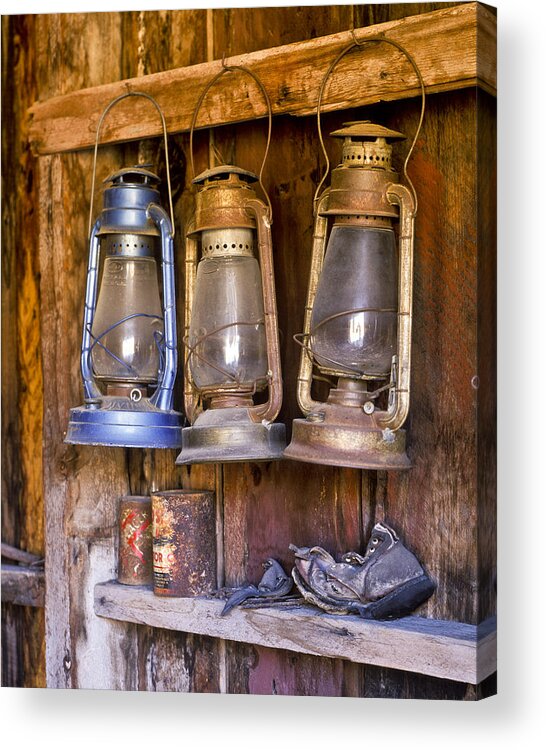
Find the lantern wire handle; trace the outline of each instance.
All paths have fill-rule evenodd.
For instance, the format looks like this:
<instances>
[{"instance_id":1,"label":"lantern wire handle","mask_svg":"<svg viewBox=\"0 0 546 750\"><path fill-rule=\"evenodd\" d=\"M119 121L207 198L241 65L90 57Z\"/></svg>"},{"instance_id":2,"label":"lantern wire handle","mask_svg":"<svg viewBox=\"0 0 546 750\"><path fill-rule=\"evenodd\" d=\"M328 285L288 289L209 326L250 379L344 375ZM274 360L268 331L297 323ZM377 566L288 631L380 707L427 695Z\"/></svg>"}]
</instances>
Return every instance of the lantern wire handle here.
<instances>
[{"instance_id":1,"label":"lantern wire handle","mask_svg":"<svg viewBox=\"0 0 546 750\"><path fill-rule=\"evenodd\" d=\"M268 204L268 213L270 224L272 221L272 208L270 199L262 181L262 177L269 151L271 139L272 127L272 110L270 100L266 90L263 84L256 74L246 67L238 65L227 65L225 61L225 52L221 62L221 69L204 88L195 107L190 128L190 157L192 177L195 177L195 172L193 148L193 136L196 125L198 113L207 94L210 89L224 73L231 72L239 70L249 75L255 82L258 86L266 103L268 114L268 131L265 151L258 177L259 184Z\"/></svg>"},{"instance_id":2,"label":"lantern wire handle","mask_svg":"<svg viewBox=\"0 0 546 750\"><path fill-rule=\"evenodd\" d=\"M150 101L154 105L160 116L162 125L164 142L168 192L169 200L171 227L171 236L174 237L174 217L171 185L166 122L162 111L156 100L148 93L136 91L129 91L117 97L110 102L103 112L99 120L97 127L94 151L92 180L90 204L88 234L89 238L91 234L93 211L93 202L95 186L97 154L98 150L100 130L106 116L113 106L122 100L131 96L144 98Z\"/></svg>"},{"instance_id":3,"label":"lantern wire handle","mask_svg":"<svg viewBox=\"0 0 546 750\"><path fill-rule=\"evenodd\" d=\"M383 43L391 45L398 49L405 56L412 66L418 79L421 91L421 110L418 125L403 166L403 174L412 191L415 203L415 212L417 208L417 194L413 184L407 173L407 166L416 143L423 123L425 108L425 87L422 75L412 55L401 44L384 36L370 37L359 41L356 37L354 27L351 32L354 41L340 52L330 65L324 77L320 88L317 106L317 122L319 139L326 161L326 169L315 193L314 200L315 207L323 184L327 178L330 166L328 155L323 140L320 117L322 101L327 81L336 65L345 55L356 47L362 47L369 43Z\"/></svg>"}]
</instances>

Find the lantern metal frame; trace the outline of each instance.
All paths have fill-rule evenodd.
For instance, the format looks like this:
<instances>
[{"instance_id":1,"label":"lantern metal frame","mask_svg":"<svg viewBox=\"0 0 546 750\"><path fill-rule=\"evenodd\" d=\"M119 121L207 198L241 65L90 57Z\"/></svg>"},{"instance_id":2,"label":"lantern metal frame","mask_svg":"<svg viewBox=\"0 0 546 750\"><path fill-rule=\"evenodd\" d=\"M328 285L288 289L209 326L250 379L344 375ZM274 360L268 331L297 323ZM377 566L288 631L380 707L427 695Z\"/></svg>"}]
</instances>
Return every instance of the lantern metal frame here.
<instances>
[{"instance_id":1,"label":"lantern metal frame","mask_svg":"<svg viewBox=\"0 0 546 750\"><path fill-rule=\"evenodd\" d=\"M95 143L89 217L89 252L80 365L84 394L84 405L71 409L65 443L148 448L180 448L180 428L183 423L183 416L173 409L173 392L177 369L176 312L174 269L174 220L166 125L163 113L155 99L145 92L129 91L109 102L98 122ZM101 337L92 336L92 327L97 302L100 255L100 233L105 229L100 215L93 225L93 203L95 188L97 156L101 126L106 116L115 105L129 97L141 97L153 103L161 119L164 142L170 217L158 203L150 202L145 209L135 203L130 212L137 222L145 220L146 227L142 226L143 233L160 237L163 292L163 315L164 329L161 347L162 360L158 374L157 387L150 397L145 396L136 388L128 395L104 395L96 382L91 359L93 348ZM121 222L128 207L114 206L110 208L108 229L119 232L128 231ZM137 167L123 170L115 175L129 172L155 177L145 169ZM128 319L123 317L115 326Z\"/></svg>"},{"instance_id":2,"label":"lantern metal frame","mask_svg":"<svg viewBox=\"0 0 546 750\"><path fill-rule=\"evenodd\" d=\"M268 131L265 152L258 176L237 166L224 164L204 171L192 180L197 187L195 212L186 229L185 335L183 340L187 351L184 370L184 396L185 412L191 426L182 429L182 450L177 459L177 464L187 464L213 462L266 461L281 459L286 444L284 424L274 422L282 406L282 382L271 234L272 216L271 202L261 180L269 150L272 126L272 114L269 98L259 78L244 66L228 66L222 59L222 68L204 88L194 110L190 131L190 156L192 171L194 175L193 137L199 110L206 95L219 78L227 72L242 71L256 82L266 102L268 110ZM264 311L264 324L267 356L267 377L244 388L236 381L199 388L194 382L191 371L191 356L200 356L196 345L190 345L190 331L199 253L199 235L208 230L222 231L239 228L256 230L256 234ZM269 390L267 403L255 404L252 399L254 392L265 388ZM259 199L250 184L258 181L267 203ZM214 363L206 362L209 366L230 377ZM237 321L225 326L246 325L245 321ZM210 408L204 408L204 400L211 400ZM207 333L206 338L219 331Z\"/></svg>"},{"instance_id":3,"label":"lantern metal frame","mask_svg":"<svg viewBox=\"0 0 546 750\"><path fill-rule=\"evenodd\" d=\"M418 203L415 189L407 173L407 165L419 136L425 112L425 91L423 79L415 60L402 45L386 37L372 37L359 41L353 32L353 42L341 51L330 65L322 81L317 104L317 123L319 138L326 161L326 168L314 196L315 224L310 275L304 320L304 332L293 337L302 348L297 385L297 401L306 419L294 419L292 439L284 454L289 459L314 463L378 470L409 469L412 465L406 453L406 433L402 428L409 413L410 393L414 223ZM314 302L325 256L329 217L341 216L361 227L392 228L392 220L399 217L398 258L397 344L387 383L370 393L366 389L365 380L381 380L381 376L354 372L332 360L329 367L318 363L311 345L312 334L311 321ZM417 75L421 91L421 109L418 125L403 166L403 173L408 186L398 183L396 172L379 170L338 167L335 185L320 192L329 172L330 164L321 131L321 106L326 84L333 70L343 57L355 48L374 43L385 43L393 46L405 55ZM331 389L327 402L317 401L311 395L314 365L323 373L343 379L342 385ZM406 137L400 133L378 126L368 125L359 132L375 133L386 145L386 137L393 140ZM346 123L345 127L331 135L345 136L352 131L358 132L360 123ZM387 409L377 409L375 401L384 391L388 392ZM382 148L377 140L373 145Z\"/></svg>"}]
</instances>

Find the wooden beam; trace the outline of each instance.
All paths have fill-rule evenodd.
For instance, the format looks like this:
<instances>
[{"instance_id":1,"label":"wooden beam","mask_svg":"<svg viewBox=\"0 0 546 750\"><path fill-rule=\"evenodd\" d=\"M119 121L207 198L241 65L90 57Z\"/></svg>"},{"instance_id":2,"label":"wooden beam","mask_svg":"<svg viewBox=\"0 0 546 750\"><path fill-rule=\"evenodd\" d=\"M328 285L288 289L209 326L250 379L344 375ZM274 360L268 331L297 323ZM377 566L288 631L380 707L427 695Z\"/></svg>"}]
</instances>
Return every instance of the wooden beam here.
<instances>
[{"instance_id":1,"label":"wooden beam","mask_svg":"<svg viewBox=\"0 0 546 750\"><path fill-rule=\"evenodd\" d=\"M1 598L2 602L7 602L19 605L37 607L43 607L45 600L45 574L43 569L35 569L14 565L2 564L1 569Z\"/></svg>"},{"instance_id":2,"label":"wooden beam","mask_svg":"<svg viewBox=\"0 0 546 750\"><path fill-rule=\"evenodd\" d=\"M496 18L480 3L468 4L354 30L357 39L385 35L407 48L420 68L428 94L478 85L493 94L496 88ZM98 119L109 102L124 92L138 90L152 94L164 111L169 133L189 131L195 105L204 86L222 67L218 60L85 89L37 103L31 107L30 142L40 155L87 148L94 144ZM226 64L246 67L260 78L269 95L274 114L308 115L315 112L319 88L328 66L338 53L353 41L352 32L348 31L228 58ZM402 54L389 45L374 44L346 55L338 65L325 91L324 110L337 110L416 96L420 92L413 70ZM249 76L239 73L224 75L206 98L199 117L199 128L246 121L265 116L267 109L259 90ZM160 135L161 127L156 111L146 100L134 99L127 108L123 105L113 109L104 124L100 143L117 143Z\"/></svg>"},{"instance_id":3,"label":"wooden beam","mask_svg":"<svg viewBox=\"0 0 546 750\"><path fill-rule=\"evenodd\" d=\"M44 559L39 557L41 556L17 548L2 541L0 548L1 556L10 560L20 562L27 565L35 564Z\"/></svg>"},{"instance_id":4,"label":"wooden beam","mask_svg":"<svg viewBox=\"0 0 546 750\"><path fill-rule=\"evenodd\" d=\"M236 608L224 617L219 616L224 602L205 598L166 598L155 596L150 588L123 586L113 581L95 585L95 612L98 616L162 628L195 633L235 641L326 657L414 672L465 683L477 684L496 670L496 634L494 622L487 621L478 627L464 623L442 621L412 616L391 622L366 621L355 616L338 616L323 614L309 606L248 609Z\"/></svg>"}]
</instances>

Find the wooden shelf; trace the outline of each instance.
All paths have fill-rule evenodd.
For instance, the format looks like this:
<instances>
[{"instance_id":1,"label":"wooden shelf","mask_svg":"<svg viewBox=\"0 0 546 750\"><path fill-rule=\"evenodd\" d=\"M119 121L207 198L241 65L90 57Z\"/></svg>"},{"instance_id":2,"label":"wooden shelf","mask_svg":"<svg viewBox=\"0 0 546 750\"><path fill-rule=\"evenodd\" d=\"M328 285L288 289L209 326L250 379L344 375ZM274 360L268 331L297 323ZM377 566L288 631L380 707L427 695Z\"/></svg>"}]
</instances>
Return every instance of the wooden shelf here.
<instances>
[{"instance_id":1,"label":"wooden shelf","mask_svg":"<svg viewBox=\"0 0 546 750\"><path fill-rule=\"evenodd\" d=\"M401 44L412 54L422 73L428 94L478 85L493 95L496 90L496 17L480 3L467 4L358 29L354 31L358 40L384 35ZM47 154L86 148L94 144L98 119L109 102L117 96L131 90L143 91L154 96L163 110L169 133L188 131L195 106L204 86L222 67L219 60L81 90L34 104L31 109L30 141L38 154ZM328 66L341 50L353 42L351 31L331 35L228 58L226 64L246 67L258 75L270 97L273 114L309 115L315 112L319 88ZM326 89L323 104L324 111L342 109L416 96L420 91L415 74L404 56L391 46L378 44L348 55L339 64ZM263 117L268 113L258 88L248 75L224 75L203 103L199 123L200 127L223 125ZM160 135L161 128L157 112L145 101L135 100L131 105L132 118L123 107L115 108L105 123L101 136L101 143L116 143Z\"/></svg>"},{"instance_id":2,"label":"wooden shelf","mask_svg":"<svg viewBox=\"0 0 546 750\"><path fill-rule=\"evenodd\" d=\"M325 614L310 606L247 609L237 608L224 617L219 616L223 606L221 601L209 598L170 598L155 596L150 588L127 586L111 581L96 585L94 609L98 616L155 627L187 632L303 653L408 671L476 685L496 670L496 625L494 617L478 626L462 623L434 620L413 616L390 622L367 621L355 616L337 616Z\"/></svg>"}]
</instances>

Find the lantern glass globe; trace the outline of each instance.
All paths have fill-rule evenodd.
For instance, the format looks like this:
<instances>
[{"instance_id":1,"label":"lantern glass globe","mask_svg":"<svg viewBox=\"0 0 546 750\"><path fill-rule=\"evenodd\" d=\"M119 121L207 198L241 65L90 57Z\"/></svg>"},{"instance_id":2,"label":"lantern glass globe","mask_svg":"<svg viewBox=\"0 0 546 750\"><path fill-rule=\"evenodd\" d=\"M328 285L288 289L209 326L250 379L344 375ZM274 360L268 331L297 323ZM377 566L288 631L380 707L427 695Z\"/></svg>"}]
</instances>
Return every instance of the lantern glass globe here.
<instances>
[{"instance_id":1,"label":"lantern glass globe","mask_svg":"<svg viewBox=\"0 0 546 750\"><path fill-rule=\"evenodd\" d=\"M396 352L397 332L397 256L394 232L390 229L373 228L348 224L334 224L330 235L312 312L310 345L319 368L372 379L386 376L390 371L392 359Z\"/></svg>"},{"instance_id":2,"label":"lantern glass globe","mask_svg":"<svg viewBox=\"0 0 546 750\"><path fill-rule=\"evenodd\" d=\"M99 340L92 348L92 361L95 377L107 381L126 381L153 384L157 382L160 365L160 345L163 338L163 315L160 297L156 261L149 257L106 257L92 329L92 337Z\"/></svg>"},{"instance_id":3,"label":"lantern glass globe","mask_svg":"<svg viewBox=\"0 0 546 750\"><path fill-rule=\"evenodd\" d=\"M259 264L253 256L216 256L203 258L198 265L189 337L191 373L196 387L202 389L225 385L238 385L244 390L253 390L255 382L265 381L268 367L266 338L265 334L263 297Z\"/></svg>"}]
</instances>

